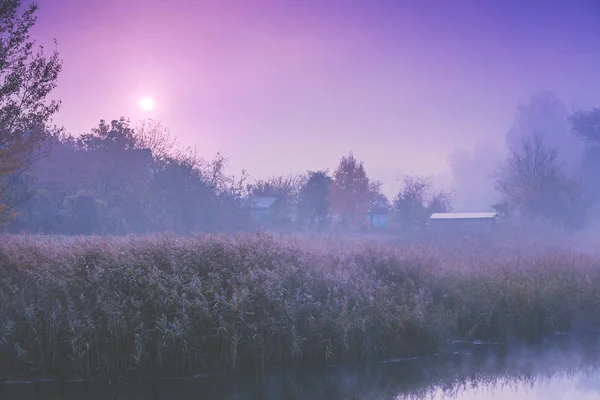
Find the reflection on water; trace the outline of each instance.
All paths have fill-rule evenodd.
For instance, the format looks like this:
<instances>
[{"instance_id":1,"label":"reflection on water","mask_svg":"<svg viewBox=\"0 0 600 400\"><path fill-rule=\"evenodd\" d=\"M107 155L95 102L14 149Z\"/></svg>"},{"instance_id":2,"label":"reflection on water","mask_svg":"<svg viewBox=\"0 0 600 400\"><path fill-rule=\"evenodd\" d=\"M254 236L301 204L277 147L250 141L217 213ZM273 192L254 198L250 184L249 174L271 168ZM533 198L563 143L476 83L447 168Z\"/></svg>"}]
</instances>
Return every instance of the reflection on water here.
<instances>
[{"instance_id":1,"label":"reflection on water","mask_svg":"<svg viewBox=\"0 0 600 400\"><path fill-rule=\"evenodd\" d=\"M10 400L45 399L117 400L126 399L184 400L191 399L223 400L286 399L383 399L388 400L429 399L433 400L454 399L482 399L486 400L523 399L550 400L567 399L600 400L600 344L589 343L584 347L569 344L546 346L542 349L513 350L509 353L503 348L493 350L473 348L417 360L397 360L358 366L343 366L301 371L272 371L262 377L211 378L130 382L123 381L101 382L73 382L60 384L55 382L28 384L0 384L0 398Z\"/></svg>"},{"instance_id":2,"label":"reflection on water","mask_svg":"<svg viewBox=\"0 0 600 400\"><path fill-rule=\"evenodd\" d=\"M508 379L484 384L466 385L449 390L439 389L429 392L423 399L440 400L452 399L469 400L481 399L486 400L543 400L565 400L569 399L588 400L600 400L600 371L582 371L574 374L559 374L549 377L534 376L529 379ZM401 395L396 399L402 399L406 397Z\"/></svg>"}]
</instances>

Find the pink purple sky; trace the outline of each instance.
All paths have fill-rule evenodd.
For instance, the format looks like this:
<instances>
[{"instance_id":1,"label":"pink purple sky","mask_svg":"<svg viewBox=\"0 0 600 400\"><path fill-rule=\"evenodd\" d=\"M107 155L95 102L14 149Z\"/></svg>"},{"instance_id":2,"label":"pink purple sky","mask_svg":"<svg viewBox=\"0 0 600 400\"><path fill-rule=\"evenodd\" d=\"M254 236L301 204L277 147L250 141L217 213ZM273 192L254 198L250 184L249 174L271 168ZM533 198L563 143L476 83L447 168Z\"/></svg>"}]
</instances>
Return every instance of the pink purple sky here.
<instances>
[{"instance_id":1,"label":"pink purple sky","mask_svg":"<svg viewBox=\"0 0 600 400\"><path fill-rule=\"evenodd\" d=\"M33 34L40 44L50 45L55 37L65 66L55 95L63 100L63 108L55 120L73 134L88 131L102 118L108 120L124 116L135 122L146 117L160 119L182 143L196 145L208 159L218 151L229 157L232 173L244 168L255 178L335 167L340 157L352 150L365 164L370 177L384 180L388 194L396 188L400 174L413 172L449 177L448 158L455 149L470 149L482 142L501 147L518 105L539 89L555 90L570 108L589 107L600 103L600 2L596 0L533 1L473 0L448 1L316 0L39 0L39 20ZM137 102L142 95L154 96L157 108L149 114L141 112Z\"/></svg>"}]
</instances>

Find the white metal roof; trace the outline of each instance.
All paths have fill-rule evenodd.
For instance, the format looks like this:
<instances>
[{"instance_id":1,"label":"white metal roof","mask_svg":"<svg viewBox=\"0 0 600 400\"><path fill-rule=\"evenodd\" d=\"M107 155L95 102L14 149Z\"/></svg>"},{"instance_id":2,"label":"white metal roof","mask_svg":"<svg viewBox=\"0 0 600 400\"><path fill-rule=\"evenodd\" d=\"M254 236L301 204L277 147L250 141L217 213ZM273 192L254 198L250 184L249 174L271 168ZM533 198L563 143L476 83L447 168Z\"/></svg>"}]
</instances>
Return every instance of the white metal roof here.
<instances>
[{"instance_id":1,"label":"white metal roof","mask_svg":"<svg viewBox=\"0 0 600 400\"><path fill-rule=\"evenodd\" d=\"M488 219L496 217L497 213L493 212L480 212L476 213L433 213L430 218L433 219Z\"/></svg>"},{"instance_id":2,"label":"white metal roof","mask_svg":"<svg viewBox=\"0 0 600 400\"><path fill-rule=\"evenodd\" d=\"M252 207L255 208L269 208L274 204L277 199L276 197L259 197L252 199Z\"/></svg>"}]
</instances>

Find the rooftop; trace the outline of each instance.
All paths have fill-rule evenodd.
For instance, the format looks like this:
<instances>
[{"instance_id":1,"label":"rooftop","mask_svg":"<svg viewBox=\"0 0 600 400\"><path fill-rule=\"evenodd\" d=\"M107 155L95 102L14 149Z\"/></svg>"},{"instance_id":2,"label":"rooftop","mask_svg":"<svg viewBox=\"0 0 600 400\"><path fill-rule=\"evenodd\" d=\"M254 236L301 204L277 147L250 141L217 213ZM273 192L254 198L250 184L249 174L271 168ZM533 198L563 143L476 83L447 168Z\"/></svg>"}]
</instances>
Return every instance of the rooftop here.
<instances>
[{"instance_id":1,"label":"rooftop","mask_svg":"<svg viewBox=\"0 0 600 400\"><path fill-rule=\"evenodd\" d=\"M267 209L271 207L277 200L277 197L256 197L251 200L251 204L252 208L261 209Z\"/></svg>"},{"instance_id":2,"label":"rooftop","mask_svg":"<svg viewBox=\"0 0 600 400\"><path fill-rule=\"evenodd\" d=\"M498 213L492 212L478 212L476 213L433 213L430 218L431 219L488 219L492 219L496 217Z\"/></svg>"}]
</instances>

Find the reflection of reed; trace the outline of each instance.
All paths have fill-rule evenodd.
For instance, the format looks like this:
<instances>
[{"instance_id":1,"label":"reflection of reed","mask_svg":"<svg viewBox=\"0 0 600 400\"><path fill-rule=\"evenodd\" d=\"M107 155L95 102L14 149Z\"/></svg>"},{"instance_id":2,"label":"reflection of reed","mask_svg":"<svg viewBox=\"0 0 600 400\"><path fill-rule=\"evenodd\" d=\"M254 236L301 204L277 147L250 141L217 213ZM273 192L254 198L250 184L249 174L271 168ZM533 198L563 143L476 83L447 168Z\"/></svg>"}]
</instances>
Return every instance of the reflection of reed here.
<instances>
[{"instance_id":1,"label":"reflection of reed","mask_svg":"<svg viewBox=\"0 0 600 400\"><path fill-rule=\"evenodd\" d=\"M572 341L561 343L549 343L537 348L525 347L507 352L479 348L473 351L411 360L350 366L324 367L317 369L288 371L282 370L270 372L259 378L255 376L240 376L225 378L210 378L143 381L136 383L115 380L111 384L99 382L81 382L62 385L56 382L37 385L36 391L44 394L43 398L49 400L151 399L158 400L187 399L226 400L230 399L247 400L261 399L270 400L299 400L386 399L393 400L442 399L456 399L475 388L491 392L504 388L513 388L517 393L544 382L552 383L596 373L600 367L600 348ZM29 400L33 392L32 388L13 388L11 392L5 387L4 399Z\"/></svg>"}]
</instances>

